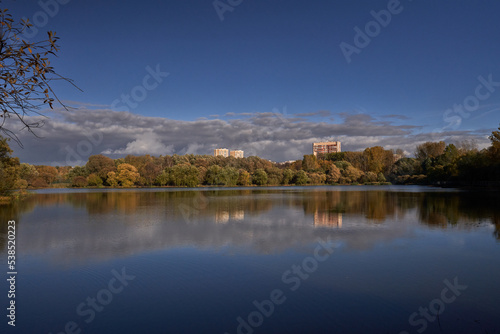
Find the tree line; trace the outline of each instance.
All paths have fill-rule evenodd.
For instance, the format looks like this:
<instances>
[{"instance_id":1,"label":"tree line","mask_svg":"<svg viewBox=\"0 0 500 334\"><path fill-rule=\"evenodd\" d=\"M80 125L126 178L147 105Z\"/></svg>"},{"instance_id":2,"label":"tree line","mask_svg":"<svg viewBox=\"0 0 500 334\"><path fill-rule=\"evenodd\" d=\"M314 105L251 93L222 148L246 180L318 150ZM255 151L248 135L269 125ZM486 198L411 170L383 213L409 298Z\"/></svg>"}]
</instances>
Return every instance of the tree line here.
<instances>
[{"instance_id":1,"label":"tree line","mask_svg":"<svg viewBox=\"0 0 500 334\"><path fill-rule=\"evenodd\" d=\"M312 155L305 155L302 160L288 163L276 163L254 156L240 158L203 155L171 155L157 157L148 155L139 156L129 155L123 158L113 159L101 154L90 156L85 166L62 166L58 167L20 163L18 158L12 156L12 152L5 138L0 139L0 194L6 194L15 189L40 188L58 186L81 187L93 187L178 186L182 187L211 186L322 185L351 184L475 184L500 182L500 131L494 131L490 137L491 146L480 151L470 142L448 145L444 142L427 142L418 146L414 157L405 157L402 151L387 150L380 146L371 147L362 151L333 153L316 156Z\"/></svg>"}]
</instances>

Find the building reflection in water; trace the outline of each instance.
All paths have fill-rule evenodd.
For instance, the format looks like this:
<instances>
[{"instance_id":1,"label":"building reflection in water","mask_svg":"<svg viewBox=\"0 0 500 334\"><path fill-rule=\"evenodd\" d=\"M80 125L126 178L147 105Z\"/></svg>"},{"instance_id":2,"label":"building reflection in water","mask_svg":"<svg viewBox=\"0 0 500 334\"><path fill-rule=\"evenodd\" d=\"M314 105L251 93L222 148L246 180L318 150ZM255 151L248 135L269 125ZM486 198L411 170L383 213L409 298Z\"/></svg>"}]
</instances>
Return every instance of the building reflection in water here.
<instances>
[{"instance_id":1,"label":"building reflection in water","mask_svg":"<svg viewBox=\"0 0 500 334\"><path fill-rule=\"evenodd\" d=\"M239 210L231 210L229 211L225 210L215 211L215 222L218 224L225 224L229 222L230 220L233 221L243 221L245 216L245 211L241 209L237 209Z\"/></svg>"},{"instance_id":2,"label":"building reflection in water","mask_svg":"<svg viewBox=\"0 0 500 334\"><path fill-rule=\"evenodd\" d=\"M338 228L342 228L342 213L330 211L324 211L316 210L314 214L314 227L319 227Z\"/></svg>"}]
</instances>

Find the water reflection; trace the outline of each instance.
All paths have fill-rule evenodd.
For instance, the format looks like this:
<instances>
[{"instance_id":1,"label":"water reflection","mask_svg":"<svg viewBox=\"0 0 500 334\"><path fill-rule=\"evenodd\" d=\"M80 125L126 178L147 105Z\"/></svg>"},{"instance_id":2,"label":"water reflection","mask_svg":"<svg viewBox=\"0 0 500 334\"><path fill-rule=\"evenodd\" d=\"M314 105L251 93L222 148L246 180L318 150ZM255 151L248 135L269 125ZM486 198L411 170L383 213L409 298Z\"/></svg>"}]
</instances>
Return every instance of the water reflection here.
<instances>
[{"instance_id":1,"label":"water reflection","mask_svg":"<svg viewBox=\"0 0 500 334\"><path fill-rule=\"evenodd\" d=\"M66 263L85 259L108 258L152 250L186 246L204 248L238 247L264 253L277 252L314 242L318 237L328 237L342 241L350 249L366 249L380 242L411 235L415 225L426 228L458 228L464 231L490 227L496 240L500 240L500 212L497 205L499 196L494 194L451 192L402 191L402 188L375 188L341 191L334 187L315 188L247 189L192 191L121 191L38 194L24 202L0 208L1 221L16 219L20 227L22 248L26 253L45 254L53 261ZM5 250L6 224L0 224L0 246Z\"/></svg>"},{"instance_id":2,"label":"water reflection","mask_svg":"<svg viewBox=\"0 0 500 334\"><path fill-rule=\"evenodd\" d=\"M327 211L321 211L317 210L314 214L314 226L317 227L338 228L342 228L342 213Z\"/></svg>"}]
</instances>

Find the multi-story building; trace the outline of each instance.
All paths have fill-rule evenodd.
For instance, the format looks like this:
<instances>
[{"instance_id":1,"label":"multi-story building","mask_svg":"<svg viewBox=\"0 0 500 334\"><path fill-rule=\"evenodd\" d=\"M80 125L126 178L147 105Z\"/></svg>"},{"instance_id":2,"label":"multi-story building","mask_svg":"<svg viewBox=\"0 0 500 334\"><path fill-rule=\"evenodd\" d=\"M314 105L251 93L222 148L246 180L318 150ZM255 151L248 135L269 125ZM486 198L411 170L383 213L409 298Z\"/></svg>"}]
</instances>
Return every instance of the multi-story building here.
<instances>
[{"instance_id":1,"label":"multi-story building","mask_svg":"<svg viewBox=\"0 0 500 334\"><path fill-rule=\"evenodd\" d=\"M230 151L230 156L237 158L243 158L244 156L244 152L241 150L234 150Z\"/></svg>"},{"instance_id":2,"label":"multi-story building","mask_svg":"<svg viewBox=\"0 0 500 334\"><path fill-rule=\"evenodd\" d=\"M225 148L221 148L219 149L215 149L214 152L214 156L219 156L228 157L229 155L229 150Z\"/></svg>"},{"instance_id":3,"label":"multi-story building","mask_svg":"<svg viewBox=\"0 0 500 334\"><path fill-rule=\"evenodd\" d=\"M313 153L316 157L319 154L336 153L341 152L341 143L340 141L337 141L333 142L325 142L313 143Z\"/></svg>"}]
</instances>

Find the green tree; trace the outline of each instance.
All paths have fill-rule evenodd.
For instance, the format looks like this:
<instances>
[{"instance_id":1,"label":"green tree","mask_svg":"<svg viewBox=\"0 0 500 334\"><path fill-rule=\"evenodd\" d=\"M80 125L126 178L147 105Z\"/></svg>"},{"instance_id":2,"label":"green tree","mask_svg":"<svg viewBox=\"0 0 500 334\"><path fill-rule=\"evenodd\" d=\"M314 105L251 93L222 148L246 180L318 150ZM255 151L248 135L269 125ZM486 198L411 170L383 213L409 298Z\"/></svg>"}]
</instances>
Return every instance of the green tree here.
<instances>
[{"instance_id":1,"label":"green tree","mask_svg":"<svg viewBox=\"0 0 500 334\"><path fill-rule=\"evenodd\" d=\"M169 178L169 173L166 168L158 175L155 181L155 183L161 186L164 186L168 184ZM109 174L108 173L108 178L109 178ZM109 179L108 180L109 183Z\"/></svg>"},{"instance_id":2,"label":"green tree","mask_svg":"<svg viewBox=\"0 0 500 334\"><path fill-rule=\"evenodd\" d=\"M71 183L75 177L80 176L86 178L89 174L85 166L74 166L68 173L68 179L69 179Z\"/></svg>"},{"instance_id":3,"label":"green tree","mask_svg":"<svg viewBox=\"0 0 500 334\"><path fill-rule=\"evenodd\" d=\"M370 171L368 172L366 172L364 177L363 180L364 182L368 183L372 183L377 181L377 176L374 172ZM380 174L384 175L381 173L380 173Z\"/></svg>"},{"instance_id":4,"label":"green tree","mask_svg":"<svg viewBox=\"0 0 500 334\"><path fill-rule=\"evenodd\" d=\"M441 142L426 142L420 145L418 145L415 154L416 158L421 162L425 161L426 159L431 158L429 159L435 158L444 153L445 147L446 145L444 141L439 141Z\"/></svg>"},{"instance_id":5,"label":"green tree","mask_svg":"<svg viewBox=\"0 0 500 334\"><path fill-rule=\"evenodd\" d=\"M306 172L304 170L300 170L296 172L294 176L293 181L295 185L303 185L308 183L309 179Z\"/></svg>"},{"instance_id":6,"label":"green tree","mask_svg":"<svg viewBox=\"0 0 500 334\"><path fill-rule=\"evenodd\" d=\"M405 183L409 180L411 176L420 174L420 165L417 159L413 158L401 158L393 164L390 170L389 175L389 179L393 182L401 184Z\"/></svg>"},{"instance_id":7,"label":"green tree","mask_svg":"<svg viewBox=\"0 0 500 334\"><path fill-rule=\"evenodd\" d=\"M268 169L267 168L266 172L268 176L268 181L267 183L271 185L277 185L281 184L283 177L283 171L280 169L276 167L272 167Z\"/></svg>"},{"instance_id":8,"label":"green tree","mask_svg":"<svg viewBox=\"0 0 500 334\"><path fill-rule=\"evenodd\" d=\"M283 170L283 175L282 179L281 184L286 185L291 184L293 180L294 175L294 171L292 169L288 168L287 168Z\"/></svg>"},{"instance_id":9,"label":"green tree","mask_svg":"<svg viewBox=\"0 0 500 334\"><path fill-rule=\"evenodd\" d=\"M208 185L223 185L225 184L225 180L222 169L221 167L216 165L211 165L207 170L205 178L205 183Z\"/></svg>"},{"instance_id":10,"label":"green tree","mask_svg":"<svg viewBox=\"0 0 500 334\"><path fill-rule=\"evenodd\" d=\"M238 181L239 175L237 168L227 166L223 168L222 172L224 180L224 185L231 186L236 186Z\"/></svg>"},{"instance_id":11,"label":"green tree","mask_svg":"<svg viewBox=\"0 0 500 334\"><path fill-rule=\"evenodd\" d=\"M87 184L90 186L95 186L99 187L103 185L103 180L96 174L90 174L87 178Z\"/></svg>"},{"instance_id":12,"label":"green tree","mask_svg":"<svg viewBox=\"0 0 500 334\"><path fill-rule=\"evenodd\" d=\"M262 186L267 184L268 180L268 176L264 169L258 168L252 175L252 182L257 185Z\"/></svg>"}]
</instances>

